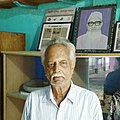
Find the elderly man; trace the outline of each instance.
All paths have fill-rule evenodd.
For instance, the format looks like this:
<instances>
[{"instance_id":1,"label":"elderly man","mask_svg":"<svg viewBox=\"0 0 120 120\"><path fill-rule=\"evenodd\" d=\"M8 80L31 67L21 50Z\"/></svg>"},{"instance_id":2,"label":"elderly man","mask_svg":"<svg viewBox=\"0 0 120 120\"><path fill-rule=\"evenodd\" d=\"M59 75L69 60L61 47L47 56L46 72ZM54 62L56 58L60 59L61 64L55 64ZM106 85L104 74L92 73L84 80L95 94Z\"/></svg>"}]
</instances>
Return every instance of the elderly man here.
<instances>
[{"instance_id":1,"label":"elderly man","mask_svg":"<svg viewBox=\"0 0 120 120\"><path fill-rule=\"evenodd\" d=\"M103 24L102 17L102 13L100 12L92 12L89 17L87 21L87 25L86 23L87 28L87 32L84 34L78 37L77 40L76 48L79 49L103 49L103 50L107 49L107 47L108 37L106 35L102 34L101 29Z\"/></svg>"},{"instance_id":2,"label":"elderly man","mask_svg":"<svg viewBox=\"0 0 120 120\"><path fill-rule=\"evenodd\" d=\"M23 113L22 118L22 120L103 120L101 108L99 100L97 96L92 92L83 88L77 86L73 84L72 77L72 76L74 69L76 60L75 53L75 48L73 44L66 40L62 40L57 40L51 41L45 47L41 49L42 55L42 62L43 62L47 77L50 82L51 85L46 87L41 88L38 90L31 93L27 99L25 104Z\"/></svg>"}]
</instances>

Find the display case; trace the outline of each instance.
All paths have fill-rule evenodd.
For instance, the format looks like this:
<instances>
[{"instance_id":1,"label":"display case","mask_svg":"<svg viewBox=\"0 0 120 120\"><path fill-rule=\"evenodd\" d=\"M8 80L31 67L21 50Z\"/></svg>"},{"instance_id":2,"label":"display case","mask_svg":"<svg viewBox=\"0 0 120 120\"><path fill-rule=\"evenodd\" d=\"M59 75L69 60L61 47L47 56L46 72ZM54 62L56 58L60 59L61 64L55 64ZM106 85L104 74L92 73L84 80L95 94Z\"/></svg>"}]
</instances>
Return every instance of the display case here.
<instances>
[{"instance_id":1,"label":"display case","mask_svg":"<svg viewBox=\"0 0 120 120\"><path fill-rule=\"evenodd\" d=\"M20 92L21 85L26 81L36 79L35 76L35 57L39 57L41 56L40 51L35 52L25 51L4 51L2 52L3 56L3 89L4 89L3 93L4 97L3 96L4 114L4 120L10 120L14 119L16 120L20 120L21 118L22 113L24 104L27 97L27 95ZM87 87L88 73L88 57L93 55L95 54L80 54L76 53L77 61L74 74L72 79L74 80L74 83L78 85L83 87ZM119 54L96 54L99 56L110 56L114 55L119 56ZM80 70L82 67L82 71Z\"/></svg>"},{"instance_id":2,"label":"display case","mask_svg":"<svg viewBox=\"0 0 120 120\"><path fill-rule=\"evenodd\" d=\"M29 52L21 51L23 52L9 51L3 51L3 72L3 89L4 89L3 93L4 97L3 96L4 110L4 120L10 120L14 119L16 120L20 120L23 108L27 95L26 95L22 93L21 95L20 91L21 85L25 82L29 80L36 79L35 76L35 57L40 57L40 52ZM84 86L87 78L86 77L85 75L87 71L86 72L87 63L86 59L83 58L79 59L81 58L77 59L77 64L76 66L74 76L73 74L74 83L81 86ZM80 66L83 69L82 72L78 71L79 69Z\"/></svg>"}]
</instances>

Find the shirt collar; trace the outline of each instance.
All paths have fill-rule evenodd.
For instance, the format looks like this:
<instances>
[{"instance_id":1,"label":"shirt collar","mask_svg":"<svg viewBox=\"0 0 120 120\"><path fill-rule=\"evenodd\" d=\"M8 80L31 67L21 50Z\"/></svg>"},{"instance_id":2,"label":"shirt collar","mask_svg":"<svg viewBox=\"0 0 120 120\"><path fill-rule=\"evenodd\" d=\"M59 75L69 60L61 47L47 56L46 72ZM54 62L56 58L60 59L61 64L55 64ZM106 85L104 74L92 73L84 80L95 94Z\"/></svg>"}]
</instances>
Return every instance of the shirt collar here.
<instances>
[{"instance_id":1,"label":"shirt collar","mask_svg":"<svg viewBox=\"0 0 120 120\"><path fill-rule=\"evenodd\" d=\"M74 104L76 99L75 100L76 96L75 98L76 94L76 91L72 80L71 82L71 86L66 97L68 99Z\"/></svg>"}]
</instances>

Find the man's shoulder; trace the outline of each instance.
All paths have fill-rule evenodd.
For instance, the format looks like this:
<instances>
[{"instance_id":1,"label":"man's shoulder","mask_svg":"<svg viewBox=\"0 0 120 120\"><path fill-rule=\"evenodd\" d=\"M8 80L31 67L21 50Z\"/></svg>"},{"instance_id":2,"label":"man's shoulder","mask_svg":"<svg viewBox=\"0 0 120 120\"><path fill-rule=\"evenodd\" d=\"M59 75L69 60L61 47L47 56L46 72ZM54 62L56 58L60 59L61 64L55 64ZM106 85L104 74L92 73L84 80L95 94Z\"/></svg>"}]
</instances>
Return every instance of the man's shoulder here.
<instances>
[{"instance_id":1,"label":"man's shoulder","mask_svg":"<svg viewBox=\"0 0 120 120\"><path fill-rule=\"evenodd\" d=\"M35 97L33 98L40 97L38 98L42 97L41 98L46 96L49 91L50 87L51 86L45 86L47 87L42 87L37 90L36 90L32 92L31 92L29 96L31 96L32 98Z\"/></svg>"},{"instance_id":2,"label":"man's shoulder","mask_svg":"<svg viewBox=\"0 0 120 120\"><path fill-rule=\"evenodd\" d=\"M78 39L79 40L86 38L86 34L83 34L79 36Z\"/></svg>"},{"instance_id":3,"label":"man's shoulder","mask_svg":"<svg viewBox=\"0 0 120 120\"><path fill-rule=\"evenodd\" d=\"M108 38L109 37L103 34L101 34L102 40L107 40Z\"/></svg>"},{"instance_id":4,"label":"man's shoulder","mask_svg":"<svg viewBox=\"0 0 120 120\"><path fill-rule=\"evenodd\" d=\"M75 89L78 95L83 96L92 96L90 97L95 96L97 95L94 93L94 92L82 87L75 85L74 84L74 89Z\"/></svg>"}]
</instances>

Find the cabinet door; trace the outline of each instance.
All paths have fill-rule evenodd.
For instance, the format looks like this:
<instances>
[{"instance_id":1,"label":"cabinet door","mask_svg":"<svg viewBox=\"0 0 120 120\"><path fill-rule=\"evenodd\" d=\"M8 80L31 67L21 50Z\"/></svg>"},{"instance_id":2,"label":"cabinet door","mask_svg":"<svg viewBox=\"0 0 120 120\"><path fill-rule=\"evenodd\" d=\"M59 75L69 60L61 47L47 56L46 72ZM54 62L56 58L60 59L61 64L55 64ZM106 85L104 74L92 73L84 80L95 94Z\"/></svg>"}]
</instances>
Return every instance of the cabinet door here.
<instances>
[{"instance_id":1,"label":"cabinet door","mask_svg":"<svg viewBox=\"0 0 120 120\"><path fill-rule=\"evenodd\" d=\"M29 80L35 79L35 72L34 74L35 68L35 58L30 56L18 55L4 54L3 59L4 67L3 65L4 73L3 71L4 77L4 84L3 82L4 88L4 120L20 120L24 104L25 100L26 99L21 99L22 94L20 94L21 87L23 83ZM19 95L14 96L13 97L13 93L17 93Z\"/></svg>"}]
</instances>

